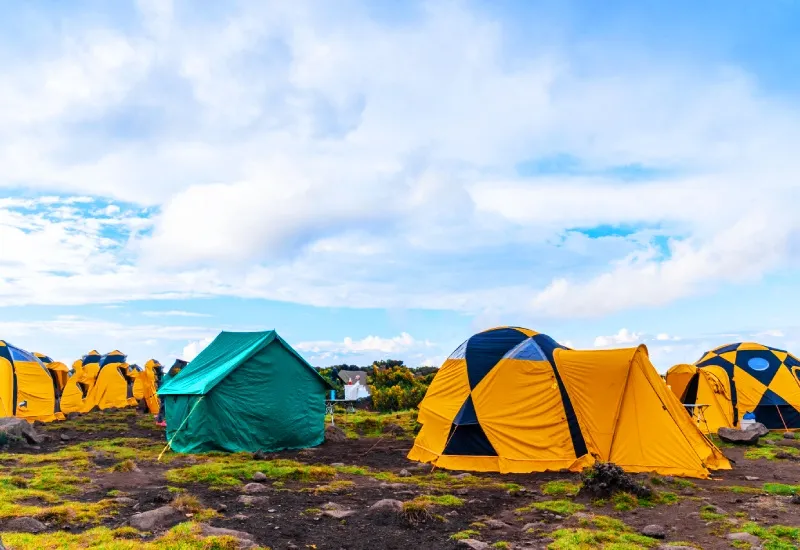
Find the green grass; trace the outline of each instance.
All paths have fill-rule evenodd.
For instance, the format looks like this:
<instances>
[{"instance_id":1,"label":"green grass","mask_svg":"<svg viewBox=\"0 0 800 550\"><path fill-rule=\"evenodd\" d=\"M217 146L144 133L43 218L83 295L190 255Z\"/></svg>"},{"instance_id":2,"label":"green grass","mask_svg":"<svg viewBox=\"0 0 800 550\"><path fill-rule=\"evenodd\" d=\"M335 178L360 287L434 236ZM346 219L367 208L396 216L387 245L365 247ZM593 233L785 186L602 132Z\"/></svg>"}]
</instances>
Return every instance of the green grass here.
<instances>
[{"instance_id":1,"label":"green grass","mask_svg":"<svg viewBox=\"0 0 800 550\"><path fill-rule=\"evenodd\" d=\"M422 495L415 498L412 502L425 506L457 507L463 506L464 500L458 497L451 495Z\"/></svg>"},{"instance_id":2,"label":"green grass","mask_svg":"<svg viewBox=\"0 0 800 550\"><path fill-rule=\"evenodd\" d=\"M769 494L783 496L791 496L800 492L800 486L796 486L777 483L766 483L763 487L763 491Z\"/></svg>"},{"instance_id":3,"label":"green grass","mask_svg":"<svg viewBox=\"0 0 800 550\"><path fill-rule=\"evenodd\" d=\"M555 497L576 496L582 485L566 481L551 481L542 485L541 490L544 495Z\"/></svg>"},{"instance_id":4,"label":"green grass","mask_svg":"<svg viewBox=\"0 0 800 550\"><path fill-rule=\"evenodd\" d=\"M716 490L723 491L727 491L732 492L738 494L759 494L763 492L761 489L752 487L742 486L720 486L715 488Z\"/></svg>"},{"instance_id":5,"label":"green grass","mask_svg":"<svg viewBox=\"0 0 800 550\"><path fill-rule=\"evenodd\" d=\"M800 452L796 448L785 446L763 445L757 445L759 446L750 447L745 450L744 455L745 458L751 460L765 459L770 460L778 460L776 454L781 453L785 453L789 455L797 456Z\"/></svg>"},{"instance_id":6,"label":"green grass","mask_svg":"<svg viewBox=\"0 0 800 550\"><path fill-rule=\"evenodd\" d=\"M741 528L742 530L760 538L764 542L763 547L766 550L796 550L800 544L800 527L792 527L780 525L766 526L762 526L752 522L744 524Z\"/></svg>"},{"instance_id":7,"label":"green grass","mask_svg":"<svg viewBox=\"0 0 800 550\"><path fill-rule=\"evenodd\" d=\"M510 543L509 543L505 541L499 541L492 544L492 548L498 549L501 550L509 550L511 547Z\"/></svg>"},{"instance_id":8,"label":"green grass","mask_svg":"<svg viewBox=\"0 0 800 550\"><path fill-rule=\"evenodd\" d=\"M216 458L215 461L169 470L166 474L167 480L171 483L201 483L214 487L227 487L238 486L251 479L256 472L263 472L269 479L284 480L309 481L324 481L333 479L336 475L336 469L328 466L312 466L291 460L282 459L269 461L254 461L249 455L245 456L234 454Z\"/></svg>"},{"instance_id":9,"label":"green grass","mask_svg":"<svg viewBox=\"0 0 800 550\"><path fill-rule=\"evenodd\" d=\"M581 528L579 529L561 529L554 531L549 535L554 541L547 547L551 550L577 550L588 549L623 550L635 550L658 546L659 542L654 539L633 533L608 530L593 530Z\"/></svg>"},{"instance_id":10,"label":"green grass","mask_svg":"<svg viewBox=\"0 0 800 550\"><path fill-rule=\"evenodd\" d=\"M478 531L472 529L468 529L455 533L448 538L455 541L468 539L481 535Z\"/></svg>"},{"instance_id":11,"label":"green grass","mask_svg":"<svg viewBox=\"0 0 800 550\"><path fill-rule=\"evenodd\" d=\"M569 516L577 512L585 510L585 506L566 500L551 500L549 501L535 502L515 510L516 514L523 514L534 510L545 511L564 516Z\"/></svg>"},{"instance_id":12,"label":"green grass","mask_svg":"<svg viewBox=\"0 0 800 550\"><path fill-rule=\"evenodd\" d=\"M700 518L706 521L720 521L726 519L727 515L715 512L716 507L711 505L706 505L701 508L700 513Z\"/></svg>"},{"instance_id":13,"label":"green grass","mask_svg":"<svg viewBox=\"0 0 800 550\"><path fill-rule=\"evenodd\" d=\"M639 501L636 496L625 492L621 492L613 495L611 502L615 510L623 512L632 510L639 507Z\"/></svg>"},{"instance_id":14,"label":"green grass","mask_svg":"<svg viewBox=\"0 0 800 550\"><path fill-rule=\"evenodd\" d=\"M343 429L348 437L352 439L362 436L367 437L392 437L383 433L383 428L389 424L395 424L403 428L405 434L402 438L413 438L418 411L412 410L389 413L378 413L367 411L357 410L353 413L345 413L344 409L336 409L336 425ZM325 420L330 421L329 414Z\"/></svg>"}]
</instances>

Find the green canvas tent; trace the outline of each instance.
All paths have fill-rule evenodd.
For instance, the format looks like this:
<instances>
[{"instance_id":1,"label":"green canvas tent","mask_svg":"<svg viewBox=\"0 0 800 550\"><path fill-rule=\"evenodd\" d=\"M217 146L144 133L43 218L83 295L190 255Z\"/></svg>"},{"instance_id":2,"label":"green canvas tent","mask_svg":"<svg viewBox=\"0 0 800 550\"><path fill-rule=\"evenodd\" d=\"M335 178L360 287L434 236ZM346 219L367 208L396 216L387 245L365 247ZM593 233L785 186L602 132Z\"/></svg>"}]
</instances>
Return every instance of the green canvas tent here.
<instances>
[{"instance_id":1,"label":"green canvas tent","mask_svg":"<svg viewBox=\"0 0 800 550\"><path fill-rule=\"evenodd\" d=\"M190 453L211 451L250 452L305 448L321 444L324 440L325 397L331 385L274 331L245 333L222 332L192 361L176 375L165 382L158 393L164 398L167 426L167 438L175 452Z\"/></svg>"}]
</instances>

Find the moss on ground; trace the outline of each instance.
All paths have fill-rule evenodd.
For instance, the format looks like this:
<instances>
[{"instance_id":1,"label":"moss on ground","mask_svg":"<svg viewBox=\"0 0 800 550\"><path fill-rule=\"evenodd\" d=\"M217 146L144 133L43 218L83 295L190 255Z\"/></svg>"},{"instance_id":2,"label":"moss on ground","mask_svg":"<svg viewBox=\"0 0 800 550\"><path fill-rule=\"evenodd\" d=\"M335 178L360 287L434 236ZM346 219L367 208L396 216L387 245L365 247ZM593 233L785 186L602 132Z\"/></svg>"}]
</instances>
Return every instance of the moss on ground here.
<instances>
[{"instance_id":1,"label":"moss on ground","mask_svg":"<svg viewBox=\"0 0 800 550\"><path fill-rule=\"evenodd\" d=\"M569 516L577 512L585 510L585 506L568 500L550 500L548 501L535 502L515 510L516 514L524 514L536 510L545 511L564 516Z\"/></svg>"},{"instance_id":2,"label":"moss on ground","mask_svg":"<svg viewBox=\"0 0 800 550\"><path fill-rule=\"evenodd\" d=\"M578 483L574 483L567 481L559 480L557 481L551 481L542 485L541 492L545 495L555 497L576 496L582 485Z\"/></svg>"}]
</instances>

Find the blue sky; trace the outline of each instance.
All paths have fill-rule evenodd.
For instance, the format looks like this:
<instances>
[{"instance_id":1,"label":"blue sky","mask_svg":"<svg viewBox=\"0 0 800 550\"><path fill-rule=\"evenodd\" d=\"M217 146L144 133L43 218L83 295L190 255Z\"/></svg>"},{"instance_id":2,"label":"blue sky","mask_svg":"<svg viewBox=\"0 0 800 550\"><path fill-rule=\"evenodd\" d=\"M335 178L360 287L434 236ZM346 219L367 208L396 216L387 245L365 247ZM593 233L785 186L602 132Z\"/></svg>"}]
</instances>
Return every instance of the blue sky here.
<instances>
[{"instance_id":1,"label":"blue sky","mask_svg":"<svg viewBox=\"0 0 800 550\"><path fill-rule=\"evenodd\" d=\"M800 264L800 189L795 145L800 137L800 79L793 63L800 52L800 4L793 2L496 2L203 2L143 0L136 2L38 2L5 10L0 28L0 264L0 338L68 362L91 350L123 349L132 361L193 356L220 330L276 329L316 365L400 357L412 365L438 364L471 333L497 325L529 326L576 348L647 345L658 369L696 360L705 349L733 341L755 340L800 352Z\"/></svg>"}]
</instances>

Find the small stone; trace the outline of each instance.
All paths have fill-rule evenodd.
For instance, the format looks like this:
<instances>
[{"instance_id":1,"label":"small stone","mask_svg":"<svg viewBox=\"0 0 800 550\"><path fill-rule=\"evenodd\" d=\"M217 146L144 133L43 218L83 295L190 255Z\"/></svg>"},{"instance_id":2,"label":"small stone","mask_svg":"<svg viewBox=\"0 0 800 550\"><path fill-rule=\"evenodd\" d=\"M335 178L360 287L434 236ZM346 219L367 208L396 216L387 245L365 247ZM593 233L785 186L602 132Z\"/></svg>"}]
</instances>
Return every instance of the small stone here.
<instances>
[{"instance_id":1,"label":"small stone","mask_svg":"<svg viewBox=\"0 0 800 550\"><path fill-rule=\"evenodd\" d=\"M757 537L749 533L741 532L733 533L727 535L726 539L733 541L737 541L749 543L752 546L761 546L761 540Z\"/></svg>"},{"instance_id":2,"label":"small stone","mask_svg":"<svg viewBox=\"0 0 800 550\"><path fill-rule=\"evenodd\" d=\"M444 514L444 517L449 518L458 517L459 515L458 511L452 510Z\"/></svg>"},{"instance_id":3,"label":"small stone","mask_svg":"<svg viewBox=\"0 0 800 550\"><path fill-rule=\"evenodd\" d=\"M268 509L268 513L274 513L278 510L274 509Z\"/></svg>"},{"instance_id":4,"label":"small stone","mask_svg":"<svg viewBox=\"0 0 800 550\"><path fill-rule=\"evenodd\" d=\"M510 527L509 525L502 521L494 519L489 519L484 522L487 527L492 530L500 530L505 529Z\"/></svg>"},{"instance_id":5,"label":"small stone","mask_svg":"<svg viewBox=\"0 0 800 550\"><path fill-rule=\"evenodd\" d=\"M759 481L760 479L759 477L753 476L745 476L745 480L753 482L754 481Z\"/></svg>"},{"instance_id":6,"label":"small stone","mask_svg":"<svg viewBox=\"0 0 800 550\"><path fill-rule=\"evenodd\" d=\"M19 518L15 518L9 521L6 525L6 531L36 534L40 533L46 530L46 526L42 522L30 517L21 517Z\"/></svg>"},{"instance_id":7,"label":"small stone","mask_svg":"<svg viewBox=\"0 0 800 550\"><path fill-rule=\"evenodd\" d=\"M61 434L60 436L60 440L63 441L69 441L73 438L67 434Z\"/></svg>"},{"instance_id":8,"label":"small stone","mask_svg":"<svg viewBox=\"0 0 800 550\"><path fill-rule=\"evenodd\" d=\"M239 549L248 549L257 547L253 535L245 532L222 528L213 527L207 524L200 523L200 532L203 537L220 536L231 537L237 540Z\"/></svg>"},{"instance_id":9,"label":"small stone","mask_svg":"<svg viewBox=\"0 0 800 550\"><path fill-rule=\"evenodd\" d=\"M241 495L237 498L237 502L246 506L251 506L263 504L267 502L268 498L263 496Z\"/></svg>"},{"instance_id":10,"label":"small stone","mask_svg":"<svg viewBox=\"0 0 800 550\"><path fill-rule=\"evenodd\" d=\"M590 514L583 512L575 512L577 513L573 514L573 518L577 519L578 520L590 520L594 517Z\"/></svg>"},{"instance_id":11,"label":"small stone","mask_svg":"<svg viewBox=\"0 0 800 550\"><path fill-rule=\"evenodd\" d=\"M459 541L458 545L462 547L469 548L473 550L486 550L490 548L489 544L478 540L472 539L464 539Z\"/></svg>"},{"instance_id":12,"label":"small stone","mask_svg":"<svg viewBox=\"0 0 800 550\"><path fill-rule=\"evenodd\" d=\"M381 483L379 487L386 489L395 490L399 490L406 489L410 486L408 484L400 483L387 483L383 482L385 483Z\"/></svg>"},{"instance_id":13,"label":"small stone","mask_svg":"<svg viewBox=\"0 0 800 550\"><path fill-rule=\"evenodd\" d=\"M112 503L113 502L122 506L132 506L138 503L137 502L137 501L131 498L127 497L119 497L112 499Z\"/></svg>"},{"instance_id":14,"label":"small stone","mask_svg":"<svg viewBox=\"0 0 800 550\"><path fill-rule=\"evenodd\" d=\"M298 550L299 548L297 545L290 541L289 541L286 546L287 550Z\"/></svg>"},{"instance_id":15,"label":"small stone","mask_svg":"<svg viewBox=\"0 0 800 550\"><path fill-rule=\"evenodd\" d=\"M790 500L790 502L791 504L800 505L800 494L794 494Z\"/></svg>"},{"instance_id":16,"label":"small stone","mask_svg":"<svg viewBox=\"0 0 800 550\"><path fill-rule=\"evenodd\" d=\"M345 467L345 464L340 462L338 462L330 464L331 467L336 468L340 468Z\"/></svg>"},{"instance_id":17,"label":"small stone","mask_svg":"<svg viewBox=\"0 0 800 550\"><path fill-rule=\"evenodd\" d=\"M463 473L453 476L455 479L459 479L461 480L469 478L473 477L472 476L472 474L468 473Z\"/></svg>"},{"instance_id":18,"label":"small stone","mask_svg":"<svg viewBox=\"0 0 800 550\"><path fill-rule=\"evenodd\" d=\"M654 524L646 526L642 529L641 534L645 536L657 539L664 539L666 536L666 530L663 526Z\"/></svg>"},{"instance_id":19,"label":"small stone","mask_svg":"<svg viewBox=\"0 0 800 550\"><path fill-rule=\"evenodd\" d=\"M355 511L349 510L326 510L322 512L322 516L330 517L336 519L343 519L351 516L355 514Z\"/></svg>"},{"instance_id":20,"label":"small stone","mask_svg":"<svg viewBox=\"0 0 800 550\"><path fill-rule=\"evenodd\" d=\"M233 516L232 519L242 522L247 521L249 518L249 516L242 514L237 514Z\"/></svg>"},{"instance_id":21,"label":"small stone","mask_svg":"<svg viewBox=\"0 0 800 550\"><path fill-rule=\"evenodd\" d=\"M252 477L253 482L263 482L267 481L268 477L262 472L255 472Z\"/></svg>"},{"instance_id":22,"label":"small stone","mask_svg":"<svg viewBox=\"0 0 800 550\"><path fill-rule=\"evenodd\" d=\"M337 503L331 502L330 502L323 504L321 507L322 510L335 510L342 511L347 510L347 508Z\"/></svg>"},{"instance_id":23,"label":"small stone","mask_svg":"<svg viewBox=\"0 0 800 550\"><path fill-rule=\"evenodd\" d=\"M783 434L783 438L789 440L794 439L796 438L795 433L791 432L786 432Z\"/></svg>"},{"instance_id":24,"label":"small stone","mask_svg":"<svg viewBox=\"0 0 800 550\"><path fill-rule=\"evenodd\" d=\"M727 512L722 508L718 506L714 505L708 510L716 514L725 515L727 515Z\"/></svg>"},{"instance_id":25,"label":"small stone","mask_svg":"<svg viewBox=\"0 0 800 550\"><path fill-rule=\"evenodd\" d=\"M251 494L262 493L267 491L267 487L259 483L250 483L245 485L242 491L247 494Z\"/></svg>"},{"instance_id":26,"label":"small stone","mask_svg":"<svg viewBox=\"0 0 800 550\"><path fill-rule=\"evenodd\" d=\"M398 474L398 477L411 477L411 473L407 470L406 469L402 469Z\"/></svg>"},{"instance_id":27,"label":"small stone","mask_svg":"<svg viewBox=\"0 0 800 550\"><path fill-rule=\"evenodd\" d=\"M133 515L129 521L130 526L141 531L152 531L159 528L168 528L173 526L180 522L184 517L182 513L170 506L164 506L162 507Z\"/></svg>"},{"instance_id":28,"label":"small stone","mask_svg":"<svg viewBox=\"0 0 800 550\"><path fill-rule=\"evenodd\" d=\"M546 524L543 522L531 522L533 523L528 523L523 526L522 529L523 532L526 532L543 528Z\"/></svg>"},{"instance_id":29,"label":"small stone","mask_svg":"<svg viewBox=\"0 0 800 550\"><path fill-rule=\"evenodd\" d=\"M216 509L219 512L226 512L228 509L227 505L223 503L222 503L218 505Z\"/></svg>"},{"instance_id":30,"label":"small stone","mask_svg":"<svg viewBox=\"0 0 800 550\"><path fill-rule=\"evenodd\" d=\"M401 512L403 508L403 504L401 501L392 499L383 499L373 504L370 508L370 512L386 511L393 512Z\"/></svg>"},{"instance_id":31,"label":"small stone","mask_svg":"<svg viewBox=\"0 0 800 550\"><path fill-rule=\"evenodd\" d=\"M268 460L268 455L263 451L256 451L253 455L253 459L259 461L264 461Z\"/></svg>"}]
</instances>

